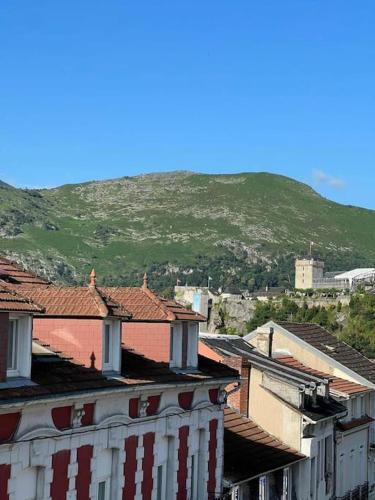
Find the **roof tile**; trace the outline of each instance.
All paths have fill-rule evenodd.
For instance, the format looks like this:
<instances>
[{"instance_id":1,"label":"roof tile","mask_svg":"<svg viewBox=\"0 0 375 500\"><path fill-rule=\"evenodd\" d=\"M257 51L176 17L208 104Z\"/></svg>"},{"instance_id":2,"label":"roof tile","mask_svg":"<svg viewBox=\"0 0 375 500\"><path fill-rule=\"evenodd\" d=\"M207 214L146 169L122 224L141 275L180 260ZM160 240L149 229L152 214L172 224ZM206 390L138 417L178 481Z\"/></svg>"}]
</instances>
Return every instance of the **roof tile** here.
<instances>
[{"instance_id":1,"label":"roof tile","mask_svg":"<svg viewBox=\"0 0 375 500\"><path fill-rule=\"evenodd\" d=\"M274 470L285 467L299 460L303 460L305 457L297 451L289 447L268 433L253 421L247 418L231 408L226 408L224 412L224 478L234 484L250 479Z\"/></svg>"},{"instance_id":2,"label":"roof tile","mask_svg":"<svg viewBox=\"0 0 375 500\"><path fill-rule=\"evenodd\" d=\"M278 321L276 323L320 351L373 383L375 383L375 364L355 349L339 339L322 327L316 324L284 322Z\"/></svg>"},{"instance_id":3,"label":"roof tile","mask_svg":"<svg viewBox=\"0 0 375 500\"><path fill-rule=\"evenodd\" d=\"M104 287L99 289L131 312L133 321L147 321L168 322L176 320L206 321L204 317L193 311L182 306L175 301L162 298L148 288L140 287Z\"/></svg>"}]
</instances>

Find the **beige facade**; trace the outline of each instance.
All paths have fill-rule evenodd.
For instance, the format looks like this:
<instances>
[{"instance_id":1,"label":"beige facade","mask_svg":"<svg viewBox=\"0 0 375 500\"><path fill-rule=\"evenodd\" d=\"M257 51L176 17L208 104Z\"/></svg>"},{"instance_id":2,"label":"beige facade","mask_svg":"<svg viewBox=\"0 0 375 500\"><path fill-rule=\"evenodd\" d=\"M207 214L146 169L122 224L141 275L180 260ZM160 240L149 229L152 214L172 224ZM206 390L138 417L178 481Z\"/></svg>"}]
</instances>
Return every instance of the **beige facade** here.
<instances>
[{"instance_id":1,"label":"beige facade","mask_svg":"<svg viewBox=\"0 0 375 500\"><path fill-rule=\"evenodd\" d=\"M314 288L314 284L315 282L323 280L324 266L324 262L318 260L312 259L297 259L295 263L295 288L303 290L310 289Z\"/></svg>"},{"instance_id":2,"label":"beige facade","mask_svg":"<svg viewBox=\"0 0 375 500\"><path fill-rule=\"evenodd\" d=\"M270 433L296 450L301 450L301 443L302 425L300 413L290 406L288 406L285 402L275 398L267 388L263 386L263 380L266 375L259 369L252 367L250 380L249 395L249 416ZM293 389L286 384L283 384L283 392Z\"/></svg>"}]
</instances>

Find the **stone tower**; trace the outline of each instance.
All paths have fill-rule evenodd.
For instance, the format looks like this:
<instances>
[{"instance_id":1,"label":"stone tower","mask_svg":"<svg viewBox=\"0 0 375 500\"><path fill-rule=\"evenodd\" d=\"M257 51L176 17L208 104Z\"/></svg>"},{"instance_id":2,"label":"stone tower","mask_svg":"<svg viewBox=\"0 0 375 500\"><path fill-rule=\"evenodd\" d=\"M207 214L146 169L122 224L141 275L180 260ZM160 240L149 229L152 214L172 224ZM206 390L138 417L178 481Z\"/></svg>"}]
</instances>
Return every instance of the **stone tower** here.
<instances>
[{"instance_id":1,"label":"stone tower","mask_svg":"<svg viewBox=\"0 0 375 500\"><path fill-rule=\"evenodd\" d=\"M296 259L295 266L295 289L311 289L315 288L314 284L318 281L323 279L324 266L324 262L312 258L308 259Z\"/></svg>"}]
</instances>

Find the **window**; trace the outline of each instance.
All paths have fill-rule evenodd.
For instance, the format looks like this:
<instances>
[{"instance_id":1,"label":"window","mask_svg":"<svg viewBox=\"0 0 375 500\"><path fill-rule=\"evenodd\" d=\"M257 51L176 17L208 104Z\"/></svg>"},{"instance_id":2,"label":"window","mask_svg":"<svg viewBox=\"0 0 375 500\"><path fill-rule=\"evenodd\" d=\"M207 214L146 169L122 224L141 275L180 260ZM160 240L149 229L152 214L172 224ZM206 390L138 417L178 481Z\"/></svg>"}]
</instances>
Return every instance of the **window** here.
<instances>
[{"instance_id":1,"label":"window","mask_svg":"<svg viewBox=\"0 0 375 500\"><path fill-rule=\"evenodd\" d=\"M157 500L163 500L163 465L159 465L157 469Z\"/></svg>"},{"instance_id":2,"label":"window","mask_svg":"<svg viewBox=\"0 0 375 500\"><path fill-rule=\"evenodd\" d=\"M176 444L174 436L169 436L167 444L167 457L166 486L166 491L170 492L172 499L174 495L175 484L176 464L176 453L175 448Z\"/></svg>"},{"instance_id":3,"label":"window","mask_svg":"<svg viewBox=\"0 0 375 500\"><path fill-rule=\"evenodd\" d=\"M197 461L195 455L191 455L191 472L190 491L190 498L197 498L197 496L196 489L197 491L196 470Z\"/></svg>"},{"instance_id":4,"label":"window","mask_svg":"<svg viewBox=\"0 0 375 500\"><path fill-rule=\"evenodd\" d=\"M96 491L97 489L95 500L109 500L114 496L111 493L111 478L114 472L114 468L116 465L113 459L113 449L105 449L100 452L97 456L96 478Z\"/></svg>"},{"instance_id":5,"label":"window","mask_svg":"<svg viewBox=\"0 0 375 500\"><path fill-rule=\"evenodd\" d=\"M104 348L103 359L105 364L109 364L110 362L111 339L111 325L109 324L105 324L104 337Z\"/></svg>"},{"instance_id":6,"label":"window","mask_svg":"<svg viewBox=\"0 0 375 500\"><path fill-rule=\"evenodd\" d=\"M106 500L106 481L103 481L98 484L98 495L97 500Z\"/></svg>"},{"instance_id":7,"label":"window","mask_svg":"<svg viewBox=\"0 0 375 500\"><path fill-rule=\"evenodd\" d=\"M332 436L326 437L324 442L325 456L324 455L325 469L324 473L326 484L326 494L328 495L331 489L333 470L333 459L332 461L333 453L333 440Z\"/></svg>"},{"instance_id":8,"label":"window","mask_svg":"<svg viewBox=\"0 0 375 500\"><path fill-rule=\"evenodd\" d=\"M117 320L108 320L103 322L102 341L102 370L108 372L112 371L116 372L120 372L121 367L121 363L120 359L121 355L121 322Z\"/></svg>"},{"instance_id":9,"label":"window","mask_svg":"<svg viewBox=\"0 0 375 500\"><path fill-rule=\"evenodd\" d=\"M197 486L198 495L198 500L205 500L205 474L207 463L207 456L205 452L205 448L206 444L207 434L205 429L199 429L199 445L197 469L196 473L197 481L196 480Z\"/></svg>"},{"instance_id":10,"label":"window","mask_svg":"<svg viewBox=\"0 0 375 500\"><path fill-rule=\"evenodd\" d=\"M311 460L311 464L310 483L310 498L314 498L315 496L315 491L314 484L315 480L316 468L315 462L316 460L314 456Z\"/></svg>"},{"instance_id":11,"label":"window","mask_svg":"<svg viewBox=\"0 0 375 500\"><path fill-rule=\"evenodd\" d=\"M284 470L283 468L283 484L282 499L285 500L289 500L290 496L290 470L289 468L285 468Z\"/></svg>"},{"instance_id":12,"label":"window","mask_svg":"<svg viewBox=\"0 0 375 500\"><path fill-rule=\"evenodd\" d=\"M259 479L259 500L266 500L268 495L267 486L267 476L261 476Z\"/></svg>"},{"instance_id":13,"label":"window","mask_svg":"<svg viewBox=\"0 0 375 500\"><path fill-rule=\"evenodd\" d=\"M7 369L9 370L9 374L13 376L18 374L19 358L19 329L17 320L10 320L9 323L8 341L7 360Z\"/></svg>"}]
</instances>

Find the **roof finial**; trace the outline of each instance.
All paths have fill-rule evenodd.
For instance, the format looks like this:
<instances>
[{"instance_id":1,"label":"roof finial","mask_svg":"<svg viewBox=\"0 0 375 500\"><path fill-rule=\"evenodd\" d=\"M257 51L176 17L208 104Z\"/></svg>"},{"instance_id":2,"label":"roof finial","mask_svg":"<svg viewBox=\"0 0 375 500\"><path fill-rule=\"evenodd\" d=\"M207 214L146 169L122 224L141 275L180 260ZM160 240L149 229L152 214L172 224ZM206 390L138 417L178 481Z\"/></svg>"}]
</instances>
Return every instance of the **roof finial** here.
<instances>
[{"instance_id":1,"label":"roof finial","mask_svg":"<svg viewBox=\"0 0 375 500\"><path fill-rule=\"evenodd\" d=\"M90 287L96 287L96 273L95 269L92 269L92 270L90 274L90 284L89 282Z\"/></svg>"},{"instance_id":2,"label":"roof finial","mask_svg":"<svg viewBox=\"0 0 375 500\"><path fill-rule=\"evenodd\" d=\"M142 288L148 288L148 277L147 272L145 272L143 278L143 283Z\"/></svg>"},{"instance_id":3,"label":"roof finial","mask_svg":"<svg viewBox=\"0 0 375 500\"><path fill-rule=\"evenodd\" d=\"M93 351L90 357L90 368L94 369L95 367L96 356L95 355Z\"/></svg>"}]
</instances>

